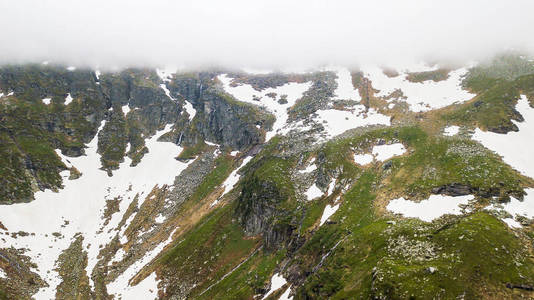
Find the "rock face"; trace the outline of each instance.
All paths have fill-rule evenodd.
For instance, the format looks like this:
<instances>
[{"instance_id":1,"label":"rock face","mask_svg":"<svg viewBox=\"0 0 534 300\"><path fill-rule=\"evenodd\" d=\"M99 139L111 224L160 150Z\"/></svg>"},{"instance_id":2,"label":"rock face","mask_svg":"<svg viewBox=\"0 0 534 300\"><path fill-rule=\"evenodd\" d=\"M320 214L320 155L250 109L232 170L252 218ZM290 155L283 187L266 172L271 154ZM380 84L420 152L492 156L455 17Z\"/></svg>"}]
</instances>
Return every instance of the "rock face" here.
<instances>
[{"instance_id":1,"label":"rock face","mask_svg":"<svg viewBox=\"0 0 534 300\"><path fill-rule=\"evenodd\" d=\"M463 184L457 183L453 183L438 187L432 189L432 193L437 194L441 194L451 196L459 196L468 195L473 193L473 189L469 186Z\"/></svg>"},{"instance_id":2,"label":"rock face","mask_svg":"<svg viewBox=\"0 0 534 300\"><path fill-rule=\"evenodd\" d=\"M268 249L274 249L280 246L281 243L288 240L294 228L288 220L284 220L284 215L290 214L278 208L280 203L288 200L286 195L274 184L270 182L260 180L257 178L253 178L243 183L243 190L241 195L238 200L239 204L234 214L239 218L245 232L248 236L262 235L265 240L265 247Z\"/></svg>"},{"instance_id":3,"label":"rock face","mask_svg":"<svg viewBox=\"0 0 534 300\"><path fill-rule=\"evenodd\" d=\"M99 133L98 151L101 155L102 168L111 176L126 156L131 157L133 166L140 162L147 150L143 140L168 124L174 124L174 130L165 138L185 146L192 146L205 141L213 142L229 148L242 150L263 141L264 131L271 128L273 116L256 107L237 102L218 88L214 73L203 73L177 76L172 82L163 82L153 70L129 69L116 73L103 73L97 79L95 74L88 70L67 71L63 67L32 65L16 67L0 67L0 90L14 93L2 99L0 119L4 127L0 133L2 161L0 173L0 182L5 188L0 191L0 204L32 200L35 190L56 189L61 186L60 172L66 168L55 154L53 149L60 149L63 154L69 156L79 156L84 154L84 145L93 139L102 121L107 122ZM193 120L188 120L184 107L186 98L198 112ZM161 84L167 84L172 93L167 95ZM73 100L65 106L66 95L72 96ZM51 98L50 104L44 104L41 100L46 97Z\"/></svg>"},{"instance_id":4,"label":"rock face","mask_svg":"<svg viewBox=\"0 0 534 300\"><path fill-rule=\"evenodd\" d=\"M198 143L199 141L204 140L241 150L251 145L259 144L263 139L263 133L261 129L268 130L270 129L274 120L272 116L259 108L241 103L224 93L224 91L213 82L216 74L206 73L201 73L196 76L178 76L170 85L170 91L190 102L197 111L195 119L192 126L184 129L183 141L193 145Z\"/></svg>"},{"instance_id":5,"label":"rock face","mask_svg":"<svg viewBox=\"0 0 534 300\"><path fill-rule=\"evenodd\" d=\"M299 206L295 191L295 185L290 176L294 161L293 157L289 157L282 149L286 145L272 140L256 157L254 161L248 164L247 169L243 170L242 176L243 180L240 186L241 192L236 200L235 217L247 236L261 236L264 241L264 246L267 251L273 251L294 244L298 241L296 231L301 221L302 210Z\"/></svg>"}]
</instances>

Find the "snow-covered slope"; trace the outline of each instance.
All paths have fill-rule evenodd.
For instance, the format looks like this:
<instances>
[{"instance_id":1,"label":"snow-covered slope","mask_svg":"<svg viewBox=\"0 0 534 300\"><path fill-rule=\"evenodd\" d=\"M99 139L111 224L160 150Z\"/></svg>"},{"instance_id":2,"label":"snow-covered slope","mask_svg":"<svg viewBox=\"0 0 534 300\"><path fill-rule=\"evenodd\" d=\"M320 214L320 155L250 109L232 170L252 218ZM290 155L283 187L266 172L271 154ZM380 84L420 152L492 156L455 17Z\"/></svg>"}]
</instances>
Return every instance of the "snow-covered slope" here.
<instances>
[{"instance_id":1,"label":"snow-covered slope","mask_svg":"<svg viewBox=\"0 0 534 300\"><path fill-rule=\"evenodd\" d=\"M461 85L462 77L467 73L467 69L463 68L451 71L447 79L436 82L431 80L427 80L422 82L412 82L406 79L409 72L435 71L438 67L427 67L423 64L400 67L395 70L400 72L394 76L387 76L382 68L374 66L362 67L363 74L368 77L372 83L373 88L380 91L375 96L384 97L388 96L397 90L400 90L405 98L394 99L400 101L404 101L410 105L410 109L415 112L427 111L432 109L441 108L457 102L463 102L469 100L475 96L462 88Z\"/></svg>"},{"instance_id":2,"label":"snow-covered slope","mask_svg":"<svg viewBox=\"0 0 534 300\"><path fill-rule=\"evenodd\" d=\"M38 266L37 271L49 286L40 290L35 299L54 299L57 286L60 282L55 263L62 251L69 247L75 235L81 233L84 239L84 249L88 254L87 274L90 274L97 261L100 249L119 233L117 226L129 205L138 194L141 203L154 187L173 184L174 178L189 165L173 159L181 152L181 148L172 143L158 142L158 138L171 129L170 125L145 141L150 152L136 167L130 167L131 160L127 157L111 178L100 168L100 156L97 152L98 134L87 146L85 156L74 158L63 156L58 150L58 154L68 167L73 166L83 174L77 180L69 180L69 171L63 171L64 187L56 193L50 190L36 193L36 200L29 203L22 203L1 207L0 212L0 219L5 227L11 232L23 231L31 234L26 236L5 236L5 246L26 249L26 255L30 256ZM104 226L103 213L106 206L106 200L121 198L119 211L113 215L110 221ZM114 292L126 290L129 278L113 284ZM60 237L53 234L60 233ZM100 127L104 126L104 121Z\"/></svg>"}]
</instances>

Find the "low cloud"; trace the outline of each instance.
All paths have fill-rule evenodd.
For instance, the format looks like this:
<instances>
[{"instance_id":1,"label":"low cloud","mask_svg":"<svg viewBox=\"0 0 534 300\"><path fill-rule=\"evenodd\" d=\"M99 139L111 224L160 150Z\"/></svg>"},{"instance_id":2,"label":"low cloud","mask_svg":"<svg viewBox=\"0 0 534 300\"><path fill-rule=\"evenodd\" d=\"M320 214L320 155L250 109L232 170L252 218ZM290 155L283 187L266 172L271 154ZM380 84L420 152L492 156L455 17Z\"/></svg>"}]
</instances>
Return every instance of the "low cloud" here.
<instances>
[{"instance_id":1,"label":"low cloud","mask_svg":"<svg viewBox=\"0 0 534 300\"><path fill-rule=\"evenodd\" d=\"M153 0L149 1L85 0L0 0L0 63L40 62L46 60L64 64L107 68L131 66L183 66L190 67L209 66L269 68L298 68L329 64L353 65L364 63L387 63L422 59L461 60L479 59L510 48L532 53L534 49L534 19L531 15L534 10L534 0L487 1L381 0L377 1L259 0L226 0L222 1L194 0L187 1Z\"/></svg>"}]
</instances>

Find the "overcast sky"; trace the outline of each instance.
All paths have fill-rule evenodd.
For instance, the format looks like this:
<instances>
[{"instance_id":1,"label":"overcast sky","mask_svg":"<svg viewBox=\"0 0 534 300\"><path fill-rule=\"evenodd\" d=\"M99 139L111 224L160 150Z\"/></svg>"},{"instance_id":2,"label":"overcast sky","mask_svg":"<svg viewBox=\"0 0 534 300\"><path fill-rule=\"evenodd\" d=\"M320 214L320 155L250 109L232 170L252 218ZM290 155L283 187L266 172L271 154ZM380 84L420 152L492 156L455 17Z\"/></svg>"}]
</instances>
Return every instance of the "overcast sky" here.
<instances>
[{"instance_id":1,"label":"overcast sky","mask_svg":"<svg viewBox=\"0 0 534 300\"><path fill-rule=\"evenodd\" d=\"M412 0L323 1L315 0L193 0L189 1L139 0L118 1L114 0L0 0L0 63L53 61L68 64L107 67L140 66L146 65L157 66L169 65L194 67L199 65L246 66L257 68L288 67L306 67L330 63L348 65L373 62L384 64L395 61L429 58L452 59L478 59L504 49L514 48L532 52L534 48L534 0L464 0L420 1Z\"/></svg>"}]
</instances>

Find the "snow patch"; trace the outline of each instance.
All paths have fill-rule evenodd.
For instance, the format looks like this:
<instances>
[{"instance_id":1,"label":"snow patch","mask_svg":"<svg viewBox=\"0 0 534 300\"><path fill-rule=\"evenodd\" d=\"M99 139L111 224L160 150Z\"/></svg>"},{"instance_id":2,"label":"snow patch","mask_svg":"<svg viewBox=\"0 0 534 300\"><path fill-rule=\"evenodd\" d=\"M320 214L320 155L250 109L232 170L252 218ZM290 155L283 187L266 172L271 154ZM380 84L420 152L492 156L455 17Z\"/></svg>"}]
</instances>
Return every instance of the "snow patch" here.
<instances>
[{"instance_id":1,"label":"snow patch","mask_svg":"<svg viewBox=\"0 0 534 300\"><path fill-rule=\"evenodd\" d=\"M530 219L534 218L534 188L525 189L526 194L524 197L523 202L511 196L509 202L498 205L491 205L485 208L488 210L504 211L512 215L512 218L506 218L502 220L512 228L522 228L522 226L519 222L515 221L515 217L519 216L524 217Z\"/></svg>"},{"instance_id":2,"label":"snow patch","mask_svg":"<svg viewBox=\"0 0 534 300\"><path fill-rule=\"evenodd\" d=\"M340 205L339 203L334 205L333 206L329 204L327 205L326 206L323 212L320 222L320 226L322 226L338 209Z\"/></svg>"},{"instance_id":3,"label":"snow patch","mask_svg":"<svg viewBox=\"0 0 534 300\"><path fill-rule=\"evenodd\" d=\"M519 131L515 132L510 132L506 134L501 134L490 132L484 132L477 128L472 138L478 141L491 150L502 156L503 161L511 166L524 175L534 178L534 159L532 159L532 152L529 150L534 148L534 109L530 107L527 97L522 94L515 108L524 118L523 122L512 121L518 127Z\"/></svg>"},{"instance_id":4,"label":"snow patch","mask_svg":"<svg viewBox=\"0 0 534 300\"><path fill-rule=\"evenodd\" d=\"M410 109L415 112L421 112L444 107L452 104L456 102L463 102L471 99L476 95L464 90L461 86L462 78L469 71L465 68L454 70L449 73L449 77L445 80L436 82L431 80L420 82L409 82L406 78L409 72L429 71L436 70L437 66L429 68L421 64L399 69L401 75L394 77L388 77L383 71L383 69L375 66L370 66L361 68L366 77L371 80L373 88L380 91L374 95L384 97L389 95L398 89L401 90L406 99L401 98L396 100L405 101L410 105Z\"/></svg>"},{"instance_id":5,"label":"snow patch","mask_svg":"<svg viewBox=\"0 0 534 300\"><path fill-rule=\"evenodd\" d=\"M210 142L206 140L204 141L207 145L212 146L220 147L219 146L221 145L214 143Z\"/></svg>"},{"instance_id":6,"label":"snow patch","mask_svg":"<svg viewBox=\"0 0 534 300\"><path fill-rule=\"evenodd\" d=\"M358 164L363 166L368 164L372 162L374 160L374 156L370 154L366 153L367 154L355 154L354 157L354 161Z\"/></svg>"},{"instance_id":7,"label":"snow patch","mask_svg":"<svg viewBox=\"0 0 534 300\"><path fill-rule=\"evenodd\" d=\"M299 83L292 82L275 88L268 88L261 91L257 91L250 85L246 84L242 84L234 87L230 85L232 80L226 73L218 76L218 80L222 82L224 90L238 100L244 102L265 107L270 112L274 114L276 118L271 131L267 132L266 137L266 142L274 136L286 125L288 118L287 109L295 104L297 100L301 98L304 92L308 90L312 84L311 82ZM287 104L281 104L276 100L265 95L271 93L275 93L278 99L281 95L286 95ZM258 101L253 99L258 99Z\"/></svg>"},{"instance_id":8,"label":"snow patch","mask_svg":"<svg viewBox=\"0 0 534 300\"><path fill-rule=\"evenodd\" d=\"M193 120L197 112L195 108L193 106L189 101L185 100L185 104L184 106L185 110L189 116L189 121Z\"/></svg>"},{"instance_id":9,"label":"snow patch","mask_svg":"<svg viewBox=\"0 0 534 300\"><path fill-rule=\"evenodd\" d=\"M431 195L428 199L417 202L407 200L402 197L397 199L391 200L386 209L394 213L403 215L404 217L418 218L426 222L430 222L446 214L451 214L458 215L462 213L461 208L458 206L462 204L467 204L470 200L474 199L474 195L459 196L455 197L442 195Z\"/></svg>"},{"instance_id":10,"label":"snow patch","mask_svg":"<svg viewBox=\"0 0 534 300\"><path fill-rule=\"evenodd\" d=\"M336 180L334 179L333 178L328 187L327 194L328 196L331 195L334 190L335 186L335 184Z\"/></svg>"},{"instance_id":11,"label":"snow patch","mask_svg":"<svg viewBox=\"0 0 534 300\"><path fill-rule=\"evenodd\" d=\"M272 277L271 280L271 285L269 290L264 296L262 299L266 299L268 296L282 287L287 283L286 279L280 274L279 273L275 273Z\"/></svg>"},{"instance_id":12,"label":"snow patch","mask_svg":"<svg viewBox=\"0 0 534 300\"><path fill-rule=\"evenodd\" d=\"M291 291L291 286L289 286L284 293L280 296L279 300L291 300L293 299L292 295L290 298L289 295Z\"/></svg>"},{"instance_id":13,"label":"snow patch","mask_svg":"<svg viewBox=\"0 0 534 300\"><path fill-rule=\"evenodd\" d=\"M162 223L164 222L166 218L161 214L160 214L155 218L155 222L158 223Z\"/></svg>"},{"instance_id":14,"label":"snow patch","mask_svg":"<svg viewBox=\"0 0 534 300\"><path fill-rule=\"evenodd\" d=\"M305 194L306 195L308 200L312 200L323 195L323 192L319 189L315 183L310 187L309 187Z\"/></svg>"},{"instance_id":15,"label":"snow patch","mask_svg":"<svg viewBox=\"0 0 534 300\"><path fill-rule=\"evenodd\" d=\"M404 154L406 151L403 144L399 143L395 143L395 144L378 145L373 147L372 152L372 153L376 159L377 160L382 162L396 156Z\"/></svg>"},{"instance_id":16,"label":"snow patch","mask_svg":"<svg viewBox=\"0 0 534 300\"><path fill-rule=\"evenodd\" d=\"M110 261L108 265L112 265L113 263L120 262L122 261L126 253L125 252L123 248L119 248L113 257Z\"/></svg>"},{"instance_id":17,"label":"snow patch","mask_svg":"<svg viewBox=\"0 0 534 300\"><path fill-rule=\"evenodd\" d=\"M359 93L358 89L354 88L352 81L352 77L350 72L347 68L337 67L330 67L326 69L335 72L337 76L337 86L334 92L335 95L334 99L361 101L361 97Z\"/></svg>"},{"instance_id":18,"label":"snow patch","mask_svg":"<svg viewBox=\"0 0 534 300\"><path fill-rule=\"evenodd\" d=\"M522 225L514 219L512 218L505 218L501 220L511 228L513 229L516 228L522 228Z\"/></svg>"},{"instance_id":19,"label":"snow patch","mask_svg":"<svg viewBox=\"0 0 534 300\"><path fill-rule=\"evenodd\" d=\"M129 105L127 104L121 107L122 109L122 111L125 117L130 111L131 111Z\"/></svg>"},{"instance_id":20,"label":"snow patch","mask_svg":"<svg viewBox=\"0 0 534 300\"><path fill-rule=\"evenodd\" d=\"M444 129L444 135L449 136L453 136L458 134L459 132L460 127L458 126L452 125L454 126L449 126Z\"/></svg>"},{"instance_id":21,"label":"snow patch","mask_svg":"<svg viewBox=\"0 0 534 300\"><path fill-rule=\"evenodd\" d=\"M49 105L51 102L51 98L43 98L42 101L45 105Z\"/></svg>"},{"instance_id":22,"label":"snow patch","mask_svg":"<svg viewBox=\"0 0 534 300\"><path fill-rule=\"evenodd\" d=\"M315 164L311 163L310 165L303 170L299 170L299 173L304 174L304 173L308 173L312 172L317 169L317 166Z\"/></svg>"},{"instance_id":23,"label":"snow patch","mask_svg":"<svg viewBox=\"0 0 534 300\"><path fill-rule=\"evenodd\" d=\"M76 70L76 67L72 66L70 66L66 68L68 71L72 71Z\"/></svg>"},{"instance_id":24,"label":"snow patch","mask_svg":"<svg viewBox=\"0 0 534 300\"><path fill-rule=\"evenodd\" d=\"M73 99L70 93L68 93L65 99L64 105L67 105L71 103Z\"/></svg>"},{"instance_id":25,"label":"snow patch","mask_svg":"<svg viewBox=\"0 0 534 300\"><path fill-rule=\"evenodd\" d=\"M171 96L170 91L167 87L166 84L162 83L161 85L160 83L160 86L164 91L168 98L174 101L176 101L176 99Z\"/></svg>"},{"instance_id":26,"label":"snow patch","mask_svg":"<svg viewBox=\"0 0 534 300\"><path fill-rule=\"evenodd\" d=\"M169 67L165 67L167 68L161 69L157 68L156 71L157 75L165 82L170 82L174 73L176 72L177 68Z\"/></svg>"},{"instance_id":27,"label":"snow patch","mask_svg":"<svg viewBox=\"0 0 534 300\"><path fill-rule=\"evenodd\" d=\"M352 111L338 110L334 109L320 110L317 111L318 118L314 118L315 121L323 124L326 133L328 137L334 137L350 129L371 125L390 125L390 117L379 113L375 110L371 108L366 113L364 105L355 105Z\"/></svg>"}]
</instances>

